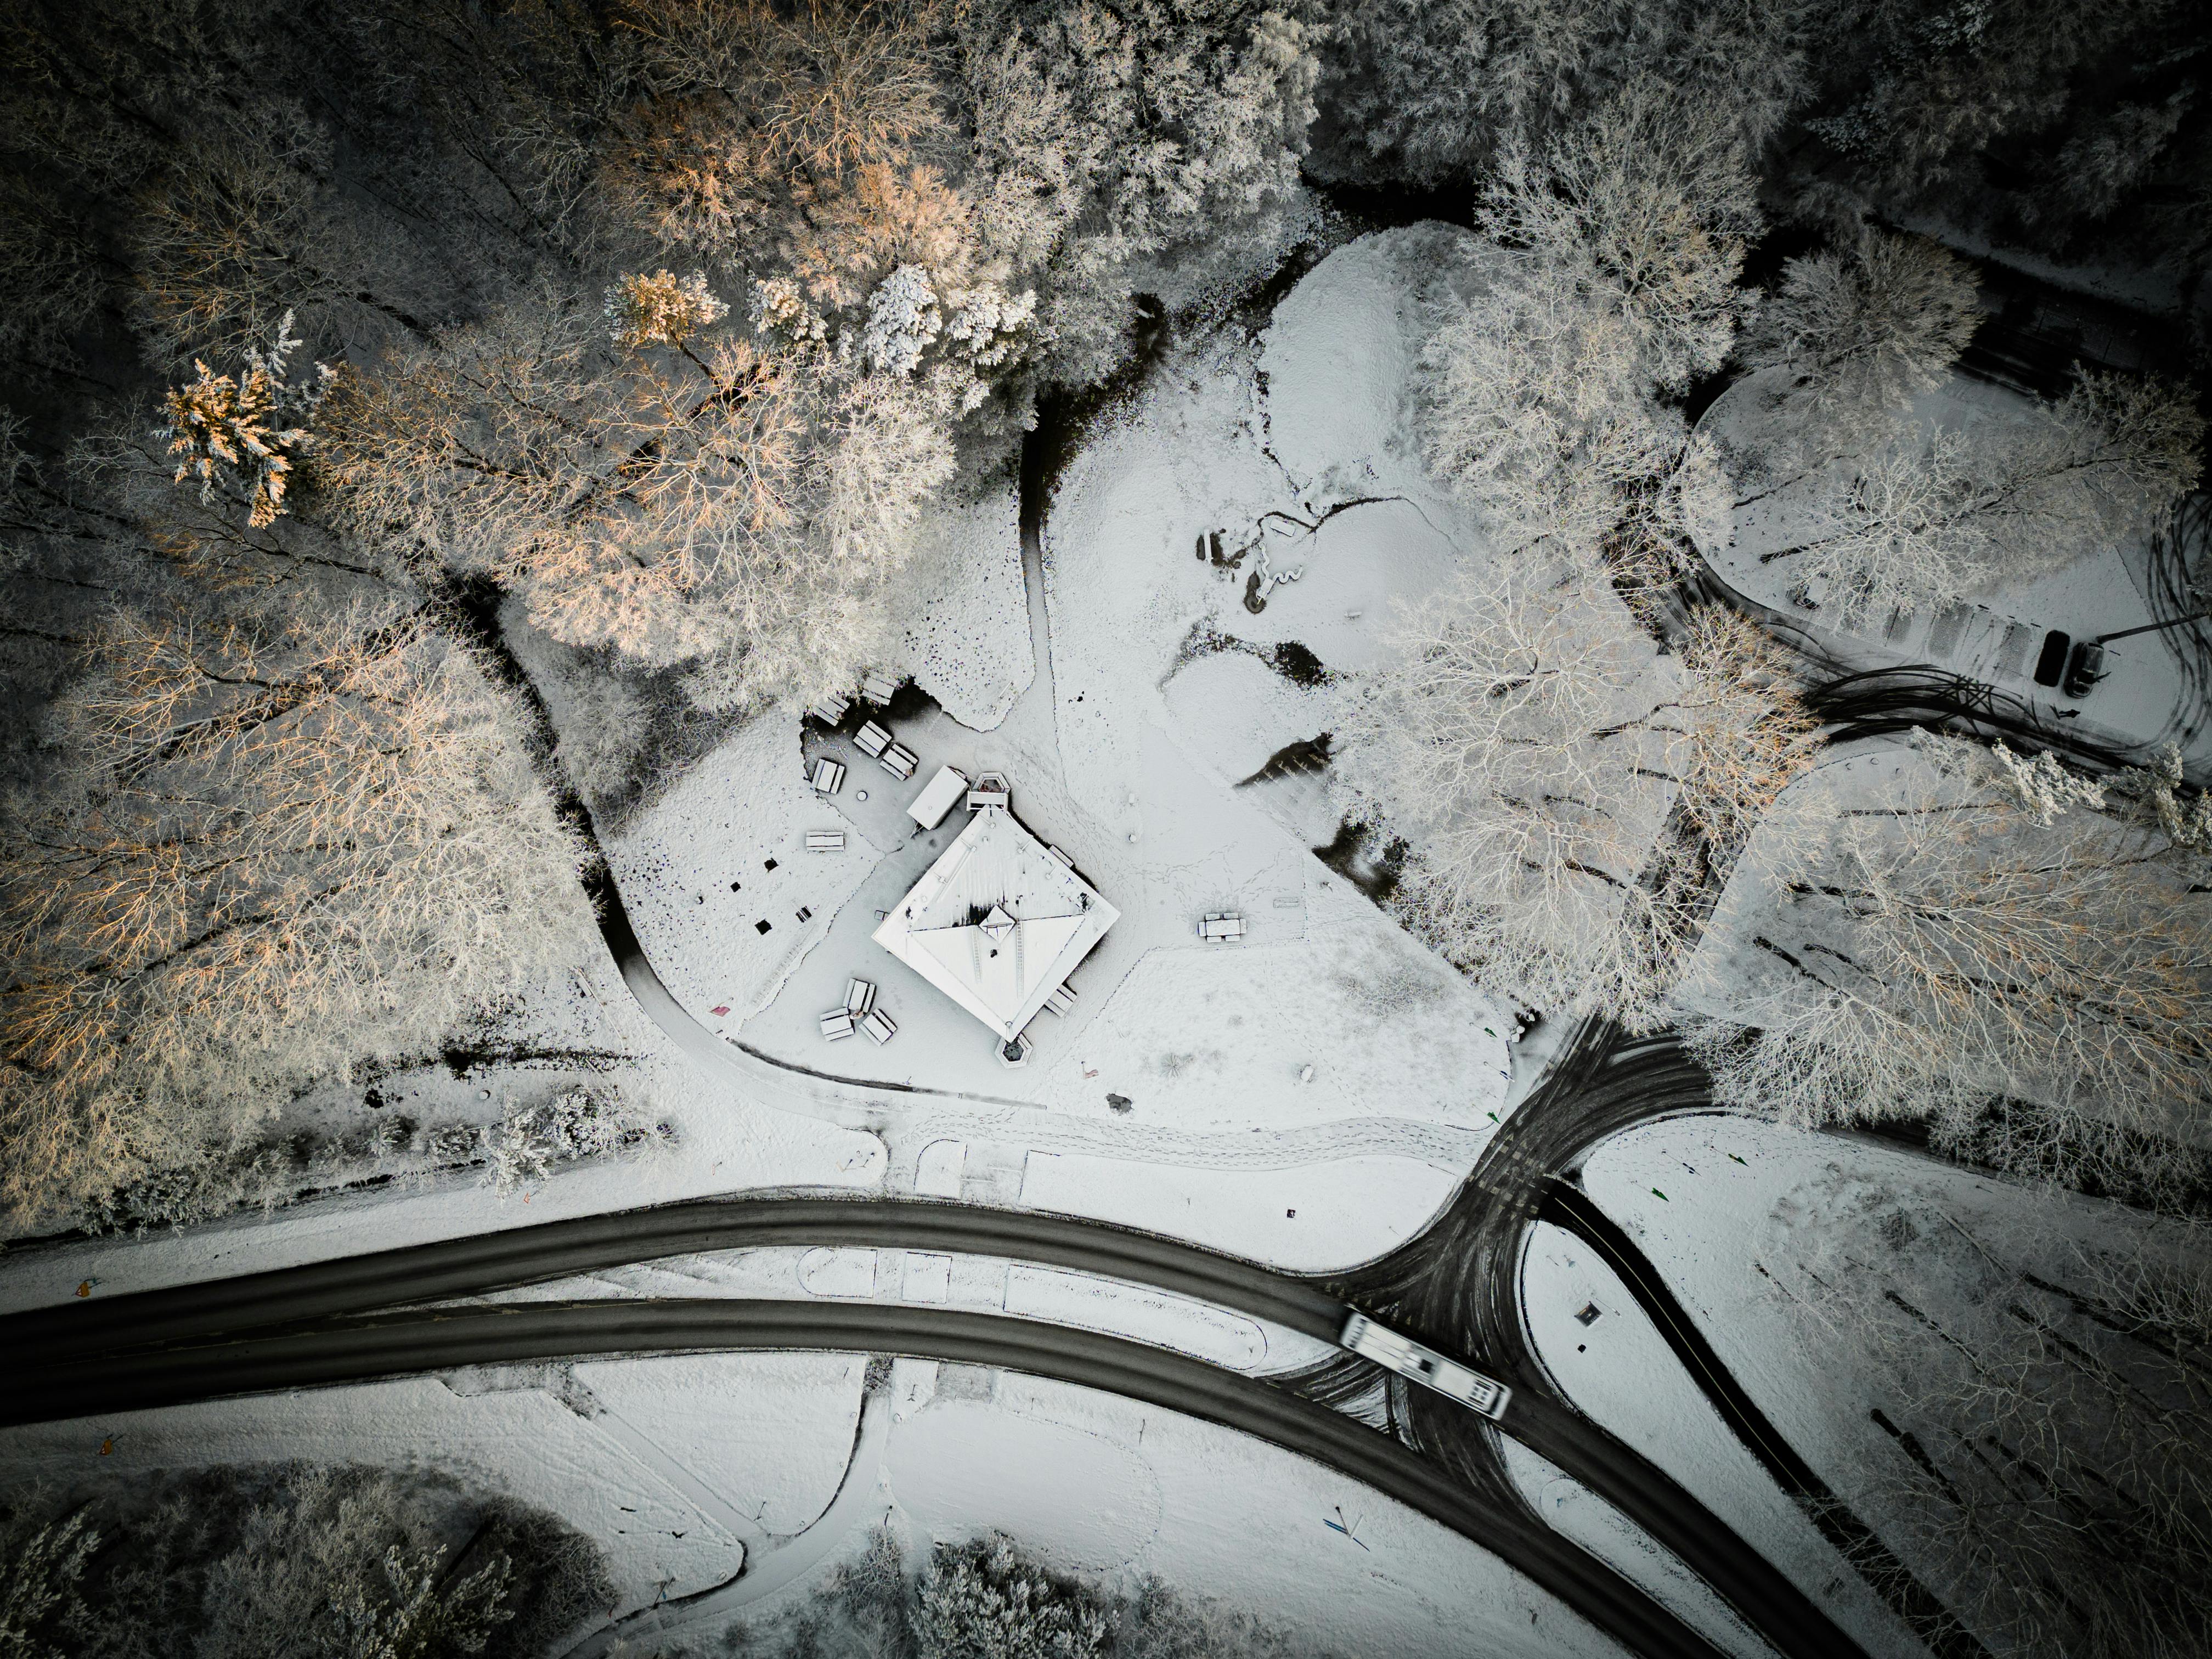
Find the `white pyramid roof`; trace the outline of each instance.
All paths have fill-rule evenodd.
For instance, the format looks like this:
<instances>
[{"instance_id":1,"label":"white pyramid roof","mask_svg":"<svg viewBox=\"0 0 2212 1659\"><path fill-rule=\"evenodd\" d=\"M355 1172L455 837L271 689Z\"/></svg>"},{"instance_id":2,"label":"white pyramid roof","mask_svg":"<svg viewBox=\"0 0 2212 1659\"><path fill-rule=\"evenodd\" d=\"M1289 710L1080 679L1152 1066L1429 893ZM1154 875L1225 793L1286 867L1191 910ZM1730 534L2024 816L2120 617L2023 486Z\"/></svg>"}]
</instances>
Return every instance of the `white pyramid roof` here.
<instances>
[{"instance_id":1,"label":"white pyramid roof","mask_svg":"<svg viewBox=\"0 0 2212 1659\"><path fill-rule=\"evenodd\" d=\"M875 931L873 939L1008 1041L1018 1035L1118 917L1117 910L1001 807L982 807Z\"/></svg>"}]
</instances>

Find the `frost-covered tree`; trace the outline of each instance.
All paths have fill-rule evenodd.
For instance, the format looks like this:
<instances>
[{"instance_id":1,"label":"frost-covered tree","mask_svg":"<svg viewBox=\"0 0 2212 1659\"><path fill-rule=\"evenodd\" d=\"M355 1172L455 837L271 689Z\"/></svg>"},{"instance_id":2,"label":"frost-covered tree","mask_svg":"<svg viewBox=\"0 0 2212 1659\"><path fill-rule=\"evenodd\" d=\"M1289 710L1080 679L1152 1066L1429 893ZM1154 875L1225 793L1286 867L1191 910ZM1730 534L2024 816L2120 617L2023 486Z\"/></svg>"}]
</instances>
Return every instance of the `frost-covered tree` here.
<instances>
[{"instance_id":1,"label":"frost-covered tree","mask_svg":"<svg viewBox=\"0 0 2212 1659\"><path fill-rule=\"evenodd\" d=\"M1470 569L1449 589L1399 617L1390 665L1366 683L1345 689L1336 721L1344 783L1414 848L1401 892L1415 922L1452 957L1539 1007L1600 1007L1635 1021L1648 1016L1665 977L1680 922L1660 841L1674 795L1668 757L1683 736L1673 680L1621 603L1604 584L1529 558Z\"/></svg>"},{"instance_id":2,"label":"frost-covered tree","mask_svg":"<svg viewBox=\"0 0 2212 1659\"><path fill-rule=\"evenodd\" d=\"M2155 378L2086 373L2066 398L2019 418L1989 418L1960 429L1936 429L1830 474L1816 509L1821 521L1806 541L1759 556L1763 563L1789 558L1798 579L1824 580L1847 619L1941 605L2001 580L2027 581L2148 532L2199 477L2204 422L2185 392Z\"/></svg>"},{"instance_id":3,"label":"frost-covered tree","mask_svg":"<svg viewBox=\"0 0 2212 1659\"><path fill-rule=\"evenodd\" d=\"M552 301L503 313L347 392L331 421L321 465L360 532L422 562L495 576L520 595L531 621L568 645L611 647L645 668L689 667L702 701L724 709L792 692L809 696L842 682L878 642L881 583L905 561L923 504L955 470L948 386L933 377L870 372L819 349L725 331L690 340L682 350L606 362L597 356L595 322L580 307Z\"/></svg>"},{"instance_id":4,"label":"frost-covered tree","mask_svg":"<svg viewBox=\"0 0 2212 1659\"><path fill-rule=\"evenodd\" d=\"M1768 418L1785 434L1790 459L1807 465L1888 439L1911 399L1942 383L1978 324L1973 275L1966 263L1930 240L1868 228L1848 252L1825 251L1788 261L1777 289L1753 313L1738 350L1747 363L1785 370L1789 390Z\"/></svg>"},{"instance_id":5,"label":"frost-covered tree","mask_svg":"<svg viewBox=\"0 0 2212 1659\"><path fill-rule=\"evenodd\" d=\"M1962 740L1924 736L1897 761L1896 781L1865 800L1816 778L1799 787L1799 822L1823 826L1784 848L1755 836L1713 927L1685 999L1715 1019L1699 1040L1723 1098L1806 1123L1926 1116L1952 1143L1972 1143L1992 1109L2012 1121L2011 1161L2033 1168L2056 1138L2113 1144L2116 1133L2146 1137L2141 1156L2198 1133L2212 1104L2212 901L2190 855L2156 830L2100 814L2008 762Z\"/></svg>"},{"instance_id":6,"label":"frost-covered tree","mask_svg":"<svg viewBox=\"0 0 2212 1659\"><path fill-rule=\"evenodd\" d=\"M435 1477L363 1467L292 1465L161 1471L103 1495L71 1518L51 1516L36 1493L18 1506L0 1505L0 1536L73 1536L79 1550L100 1537L76 1597L53 1606L20 1632L31 1644L9 1646L10 1655L64 1651L76 1659L535 1659L587 1618L603 1614L614 1594L596 1547L552 1516Z\"/></svg>"},{"instance_id":7,"label":"frost-covered tree","mask_svg":"<svg viewBox=\"0 0 2212 1659\"><path fill-rule=\"evenodd\" d=\"M28 1515L9 1518L0 1527L0 1655L8 1659L63 1659L64 1650L46 1635L83 1616L79 1588L88 1560L100 1547L100 1537L81 1512L41 1522Z\"/></svg>"},{"instance_id":8,"label":"frost-covered tree","mask_svg":"<svg viewBox=\"0 0 2212 1659\"><path fill-rule=\"evenodd\" d=\"M981 248L1037 288L1048 377L1079 385L1099 380L1119 361L1134 313L1134 273L1163 288L1178 281L1158 263L1170 249L1228 258L1272 239L1277 216L1297 198L1318 73L1316 30L1297 7L1272 8L1255 1L1131 0L1109 7L1073 0L985 0L963 10L957 28L961 82L975 114L967 183Z\"/></svg>"},{"instance_id":9,"label":"frost-covered tree","mask_svg":"<svg viewBox=\"0 0 2212 1659\"><path fill-rule=\"evenodd\" d=\"M1506 145L1480 202L1480 220L1486 232L1551 267L1557 281L1590 295L1617 313L1632 336L1642 374L1662 388L1679 389L1694 377L1717 370L1730 352L1744 300L1736 284L1747 239L1762 223L1743 139L1723 112L1683 101L1672 89L1651 79L1633 82L1538 149L1516 139Z\"/></svg>"},{"instance_id":10,"label":"frost-covered tree","mask_svg":"<svg viewBox=\"0 0 2212 1659\"><path fill-rule=\"evenodd\" d=\"M0 1195L18 1213L52 1215L151 1170L186 1167L307 1085L367 1056L421 1052L589 934L589 915L575 878L582 851L538 786L510 703L472 653L421 613L195 622L189 615L123 613L106 626L91 672L70 691L55 717L49 786L0 818L0 920L9 973L0 990L0 1121L6 1131Z\"/></svg>"},{"instance_id":11,"label":"frost-covered tree","mask_svg":"<svg viewBox=\"0 0 2212 1659\"><path fill-rule=\"evenodd\" d=\"M1321 100L1338 142L1322 158L1360 177L1370 173L1429 186L1474 179L1499 144L1514 138L1536 143L1629 80L1649 75L1678 89L1685 106L1726 110L1754 149L1770 137L1802 88L1802 65L1796 40L1798 7L1790 4L1631 3L1620 0L1338 0Z\"/></svg>"},{"instance_id":12,"label":"frost-covered tree","mask_svg":"<svg viewBox=\"0 0 2212 1659\"><path fill-rule=\"evenodd\" d=\"M1656 403L1640 364L1635 331L1616 307L1560 279L1549 264L1518 261L1503 266L1486 291L1465 303L1425 345L1421 359L1420 437L1431 468L1504 526L1510 541L1522 544L1548 537L1571 556L1587 562L1632 541L1639 553L1686 541L1693 522L1725 522L1728 485L1708 445L1689 437L1679 416ZM1671 558L1662 550L1646 579L1672 578ZM1614 535L1632 518L1640 533L1625 540Z\"/></svg>"},{"instance_id":13,"label":"frost-covered tree","mask_svg":"<svg viewBox=\"0 0 2212 1659\"><path fill-rule=\"evenodd\" d=\"M939 1547L920 1585L912 1626L918 1659L1097 1659L1105 1653L1115 1627L1111 1613L1097 1597L1079 1584L1052 1574L1017 1553L1012 1540L996 1534L961 1545Z\"/></svg>"},{"instance_id":14,"label":"frost-covered tree","mask_svg":"<svg viewBox=\"0 0 2212 1659\"><path fill-rule=\"evenodd\" d=\"M730 307L712 293L703 272L696 271L683 278L665 269L652 274L632 274L620 278L608 291L604 307L610 333L617 347L627 351L658 345L679 348L726 316Z\"/></svg>"},{"instance_id":15,"label":"frost-covered tree","mask_svg":"<svg viewBox=\"0 0 2212 1659\"><path fill-rule=\"evenodd\" d=\"M304 453L314 441L309 428L336 373L322 363L301 384L291 380L289 359L301 343L292 332L294 313L288 310L277 324L267 352L249 345L237 375L215 375L204 362L196 362L197 380L166 394L167 423L155 433L177 460L175 483L197 482L202 504L212 504L219 489L246 501L248 527L264 528L283 514L295 457Z\"/></svg>"}]
</instances>

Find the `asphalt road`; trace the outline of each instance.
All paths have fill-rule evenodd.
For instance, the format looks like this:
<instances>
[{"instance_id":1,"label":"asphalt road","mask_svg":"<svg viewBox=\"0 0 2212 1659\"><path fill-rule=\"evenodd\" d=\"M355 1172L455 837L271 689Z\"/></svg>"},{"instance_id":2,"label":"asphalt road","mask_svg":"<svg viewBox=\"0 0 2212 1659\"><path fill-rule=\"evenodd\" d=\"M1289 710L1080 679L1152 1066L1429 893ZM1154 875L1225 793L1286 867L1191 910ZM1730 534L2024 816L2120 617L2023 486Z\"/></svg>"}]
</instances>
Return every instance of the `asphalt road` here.
<instances>
[{"instance_id":1,"label":"asphalt road","mask_svg":"<svg viewBox=\"0 0 2212 1659\"><path fill-rule=\"evenodd\" d=\"M0 1386L0 1419L86 1413L88 1395L40 1376L122 1389L140 1402L188 1377L192 1397L297 1384L283 1378L250 1386L222 1375L222 1355L255 1352L300 1326L546 1282L609 1267L702 1251L813 1245L894 1248L1012 1258L1150 1285L1334 1341L1347 1309L1334 1288L1170 1238L1079 1218L927 1200L789 1195L773 1198L701 1200L560 1221L152 1291L77 1302L0 1317L0 1346L26 1365ZM1677 1555L1785 1654L1860 1656L1862 1650L1787 1578L1660 1470L1556 1397L1534 1370L1512 1374L1519 1390L1501 1429L1606 1499ZM1502 1465L1489 1425L1441 1395L1401 1388L1398 1395L1427 1431L1412 1437L1431 1472L1493 1522L1540 1527ZM318 1380L355 1380L412 1369L369 1342L351 1349L353 1372L318 1374ZM1340 1366L1352 1393L1370 1391L1384 1373L1347 1353ZM907 1311L872 1303L844 1310L865 1320ZM1470 1221L1491 1208L1478 1194L1450 1212ZM1328 1409L1328 1390L1305 1387L1300 1409ZM888 1341L850 1332L841 1346L883 1350ZM1516 1233L1526 1219L1516 1206L1498 1224ZM425 1310L433 1322L477 1310ZM1359 1437L1384 1439L1333 1410ZM1114 1382L1083 1375L1066 1379L1114 1389ZM493 1363L478 1354L437 1364Z\"/></svg>"},{"instance_id":2,"label":"asphalt road","mask_svg":"<svg viewBox=\"0 0 2212 1659\"><path fill-rule=\"evenodd\" d=\"M1375 1262L1328 1280L1332 1291L1427 1344L1466 1359L1515 1387L1515 1434L1533 1448L1540 1433L1562 1469L1601 1491L1601 1479L1625 1485L1643 1460L1567 1404L1528 1346L1522 1307L1521 1259L1531 1223L1540 1218L1572 1231L1601 1253L1669 1344L1693 1384L1846 1560L1854 1563L1902 1620L1944 1659L1987 1659L1982 1647L1797 1453L1729 1372L1633 1241L1571 1182L1591 1149L1632 1126L1666 1116L1715 1113L1708 1078L1669 1031L1631 1037L1606 1022L1589 1022L1566 1044L1545 1079L1491 1141L1456 1200L1421 1234ZM1486 1437L1471 1434L1465 1413L1449 1413L1415 1389L1402 1400L1402 1431L1412 1443L1462 1468L1471 1484L1491 1487L1505 1478ZM1699 1538L1669 1538L1638 1517L1704 1576ZM1540 1425L1543 1413L1562 1411L1577 1427ZM1344 1387L1341 1379L1310 1377L1309 1392Z\"/></svg>"},{"instance_id":3,"label":"asphalt road","mask_svg":"<svg viewBox=\"0 0 2212 1659\"><path fill-rule=\"evenodd\" d=\"M231 1395L317 1387L473 1365L600 1355L744 1351L853 1350L908 1355L1010 1369L1109 1391L1238 1431L1317 1462L1401 1502L1489 1550L1639 1656L1719 1659L1720 1650L1613 1571L1519 1508L1497 1511L1474 1499L1449 1475L1396 1441L1299 1396L1187 1357L1110 1337L1011 1317L906 1305L720 1299L551 1301L401 1311L139 1351L132 1359L92 1354L45 1369L11 1370L0 1401L7 1421L106 1415Z\"/></svg>"}]
</instances>

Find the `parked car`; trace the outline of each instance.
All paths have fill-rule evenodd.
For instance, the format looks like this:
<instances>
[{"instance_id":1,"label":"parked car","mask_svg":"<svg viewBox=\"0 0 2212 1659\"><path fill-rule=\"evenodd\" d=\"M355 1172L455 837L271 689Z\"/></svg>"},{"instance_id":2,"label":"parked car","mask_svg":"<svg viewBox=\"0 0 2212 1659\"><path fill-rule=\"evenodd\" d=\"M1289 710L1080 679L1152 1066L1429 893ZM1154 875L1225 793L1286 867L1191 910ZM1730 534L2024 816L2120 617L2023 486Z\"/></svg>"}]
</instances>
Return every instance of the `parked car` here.
<instances>
[{"instance_id":1,"label":"parked car","mask_svg":"<svg viewBox=\"0 0 2212 1659\"><path fill-rule=\"evenodd\" d=\"M2075 645L2062 689L2066 696L2075 699L2084 698L2108 673L2105 648L2092 640Z\"/></svg>"}]
</instances>

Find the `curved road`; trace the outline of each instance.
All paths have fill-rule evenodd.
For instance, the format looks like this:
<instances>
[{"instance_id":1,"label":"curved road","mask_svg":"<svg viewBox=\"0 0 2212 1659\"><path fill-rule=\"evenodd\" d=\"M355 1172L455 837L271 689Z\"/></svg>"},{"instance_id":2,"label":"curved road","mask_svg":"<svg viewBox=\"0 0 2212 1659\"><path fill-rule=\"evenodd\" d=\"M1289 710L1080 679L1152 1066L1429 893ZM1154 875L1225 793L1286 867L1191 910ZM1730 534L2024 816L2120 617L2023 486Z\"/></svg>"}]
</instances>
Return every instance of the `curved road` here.
<instances>
[{"instance_id":1,"label":"curved road","mask_svg":"<svg viewBox=\"0 0 2212 1659\"><path fill-rule=\"evenodd\" d=\"M48 1413L74 1416L89 1410L73 1378L147 1401L187 1375L199 1393L245 1391L252 1386L221 1373L221 1356L263 1350L304 1324L550 1281L599 1269L692 1253L786 1245L845 1245L1007 1257L1125 1279L1237 1310L1327 1341L1340 1333L1347 1305L1323 1285L1168 1237L1073 1218L927 1200L790 1195L763 1199L708 1200L574 1218L204 1283L41 1309L0 1318L0 1344L36 1369L0 1385L0 1419L15 1421ZM1502 1430L1604 1498L1680 1558L1784 1653L1858 1656L1861 1650L1788 1579L1669 1478L1539 1384L1516 1395ZM1418 1419L1432 1426L1414 1444L1440 1455L1424 1466L1497 1525L1543 1528L1499 1465L1488 1425L1443 1399L1419 1391ZM369 1345L346 1380L413 1369ZM1360 1393L1383 1374L1348 1353L1341 1363ZM869 1304L847 1311L860 1320L906 1311ZM432 1322L478 1311L443 1309L417 1316ZM1104 1389L1117 1385L1092 1376L1046 1372ZM1354 1421L1329 1413L1364 1438L1381 1438ZM1326 1400L1301 1398L1300 1408L1326 1408ZM850 1346L880 1348L886 1345L856 1337Z\"/></svg>"},{"instance_id":2,"label":"curved road","mask_svg":"<svg viewBox=\"0 0 2212 1659\"><path fill-rule=\"evenodd\" d=\"M1120 1339L1001 1316L891 1304L844 1304L714 1298L532 1303L410 1310L273 1330L206 1344L140 1349L135 1361L97 1354L9 1376L0 1413L9 1423L160 1407L228 1395L315 1387L473 1365L645 1353L832 1349L886 1352L1005 1368L1100 1389L1249 1434L1354 1478L1478 1543L1638 1654L1655 1659L1721 1659L1718 1649L1605 1565L1520 1510L1496 1512L1468 1494L1451 1476L1407 1448L1323 1406L1197 1360Z\"/></svg>"},{"instance_id":3,"label":"curved road","mask_svg":"<svg viewBox=\"0 0 2212 1659\"><path fill-rule=\"evenodd\" d=\"M1978 1643L1801 1458L1731 1375L1634 1243L1571 1181L1595 1146L1629 1127L1662 1117L1715 1112L1707 1075L1668 1030L1631 1038L1608 1022L1588 1021L1575 1033L1539 1086L1492 1139L1460 1194L1429 1229L1373 1264L1328 1278L1329 1288L1419 1340L1511 1382L1517 1437L1534 1448L1538 1442L1520 1426L1556 1409L1580 1425L1564 1449L1568 1455L1607 1464L1635 1455L1572 1410L1528 1344L1522 1312L1521 1260L1531 1222L1541 1218L1574 1231L1598 1251L1637 1298L1702 1394L1786 1492L1801 1501L1812 1522L1920 1639L1947 1659L1987 1659ZM1506 1478L1466 1419L1416 1389L1394 1406L1412 1443L1469 1468L1469 1480L1493 1484ZM1347 1386L1340 1364L1310 1371L1299 1382L1322 1398ZM1603 1491L1582 1468L1547 1452L1562 1468Z\"/></svg>"}]
</instances>

